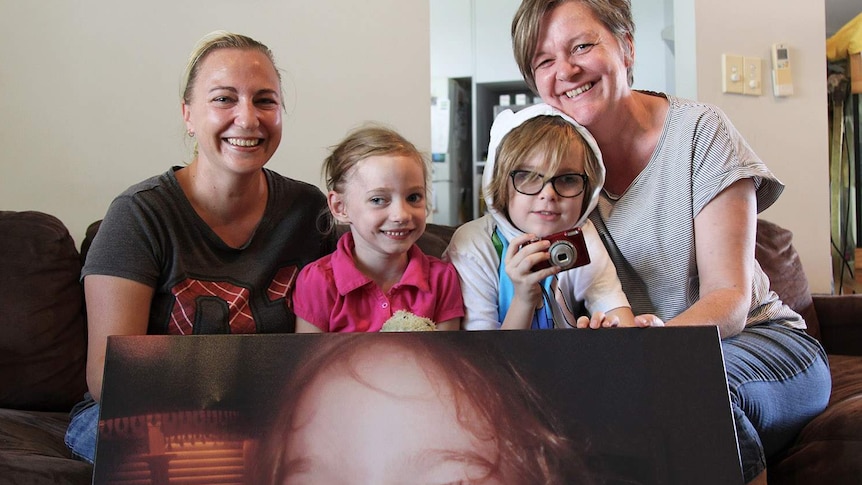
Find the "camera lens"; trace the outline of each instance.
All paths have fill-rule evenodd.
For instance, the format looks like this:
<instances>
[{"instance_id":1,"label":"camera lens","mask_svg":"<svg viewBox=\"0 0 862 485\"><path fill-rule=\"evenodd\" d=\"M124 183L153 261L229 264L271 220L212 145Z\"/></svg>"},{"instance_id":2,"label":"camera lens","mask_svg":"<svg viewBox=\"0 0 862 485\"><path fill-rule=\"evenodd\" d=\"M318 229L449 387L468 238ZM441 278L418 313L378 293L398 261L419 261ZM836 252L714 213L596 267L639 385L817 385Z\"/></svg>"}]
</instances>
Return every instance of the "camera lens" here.
<instances>
[{"instance_id":1,"label":"camera lens","mask_svg":"<svg viewBox=\"0 0 862 485\"><path fill-rule=\"evenodd\" d=\"M576 259L576 250L573 245L566 241L558 241L551 245L549 249L551 264L565 269L571 266Z\"/></svg>"}]
</instances>

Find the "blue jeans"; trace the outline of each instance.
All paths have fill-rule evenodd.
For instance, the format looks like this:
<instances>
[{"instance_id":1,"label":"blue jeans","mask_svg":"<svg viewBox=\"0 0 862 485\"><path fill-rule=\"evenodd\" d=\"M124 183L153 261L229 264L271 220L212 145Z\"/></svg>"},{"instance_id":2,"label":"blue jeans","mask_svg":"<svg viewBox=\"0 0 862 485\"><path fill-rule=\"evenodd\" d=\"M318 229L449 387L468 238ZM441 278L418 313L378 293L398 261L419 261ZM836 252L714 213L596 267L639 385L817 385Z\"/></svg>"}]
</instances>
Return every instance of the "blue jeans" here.
<instances>
[{"instance_id":1,"label":"blue jeans","mask_svg":"<svg viewBox=\"0 0 862 485\"><path fill-rule=\"evenodd\" d=\"M765 469L770 458L791 444L805 424L825 409L831 393L831 377L827 358L821 344L803 331L793 329L777 323L769 322L747 328L737 335L722 341L722 346L743 471L746 484Z\"/></svg>"},{"instance_id":2,"label":"blue jeans","mask_svg":"<svg viewBox=\"0 0 862 485\"><path fill-rule=\"evenodd\" d=\"M90 394L86 393L83 401L75 405L70 413L71 421L67 429L65 436L65 443L75 457L93 464L95 457L100 409L99 404L93 400Z\"/></svg>"}]
</instances>

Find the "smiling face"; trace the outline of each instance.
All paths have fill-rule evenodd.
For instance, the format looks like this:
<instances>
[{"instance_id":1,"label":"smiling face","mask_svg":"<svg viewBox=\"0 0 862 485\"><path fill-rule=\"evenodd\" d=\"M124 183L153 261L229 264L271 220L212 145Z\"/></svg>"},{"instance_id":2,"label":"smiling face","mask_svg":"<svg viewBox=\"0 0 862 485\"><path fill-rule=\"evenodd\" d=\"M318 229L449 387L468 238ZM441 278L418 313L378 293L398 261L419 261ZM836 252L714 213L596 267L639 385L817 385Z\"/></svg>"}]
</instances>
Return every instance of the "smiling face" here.
<instances>
[{"instance_id":1,"label":"smiling face","mask_svg":"<svg viewBox=\"0 0 862 485\"><path fill-rule=\"evenodd\" d=\"M349 224L354 237L356 259L364 262L399 259L403 257L425 230L427 211L425 174L421 160L411 156L391 154L370 156L361 160L346 173L343 192L329 191L329 206L332 213L339 222Z\"/></svg>"},{"instance_id":2,"label":"smiling face","mask_svg":"<svg viewBox=\"0 0 862 485\"><path fill-rule=\"evenodd\" d=\"M507 210L509 219L517 228L526 233L531 233L541 237L573 228L582 214L584 192L574 197L561 197L555 190L551 182L546 183L536 195L527 195L514 190L511 177L509 183ZM545 180L564 174L584 174L584 146L579 143L570 143L555 173L548 173L546 158L539 150L527 157L526 162L519 166L517 170L527 170L544 176Z\"/></svg>"},{"instance_id":3,"label":"smiling face","mask_svg":"<svg viewBox=\"0 0 862 485\"><path fill-rule=\"evenodd\" d=\"M409 350L395 345L377 344L356 354L349 359L332 364L314 379L296 405L284 458L287 470L283 484L306 483L333 484L337 483L382 484L420 483L425 484L471 483L492 485L505 482L495 476L492 464L497 460L497 444L487 425L466 399L456 400L453 389L437 365L423 360ZM465 428L461 422L471 422L471 428L483 430L478 433Z\"/></svg>"},{"instance_id":4,"label":"smiling face","mask_svg":"<svg viewBox=\"0 0 862 485\"><path fill-rule=\"evenodd\" d=\"M224 48L211 51L201 62L193 85L191 99L183 103L183 114L187 129L196 136L198 145L198 161L216 168L232 172L243 173L260 170L273 155L281 140L282 128L282 102L278 75L270 59L262 52L251 49Z\"/></svg>"},{"instance_id":5,"label":"smiling face","mask_svg":"<svg viewBox=\"0 0 862 485\"><path fill-rule=\"evenodd\" d=\"M606 28L586 5L578 1L567 1L545 13L540 26L537 45L531 64L537 90L544 102L561 110L588 128L619 100L630 92L627 69L633 62L632 56L625 53L633 51L631 35L625 36L625 50L611 31Z\"/></svg>"}]
</instances>

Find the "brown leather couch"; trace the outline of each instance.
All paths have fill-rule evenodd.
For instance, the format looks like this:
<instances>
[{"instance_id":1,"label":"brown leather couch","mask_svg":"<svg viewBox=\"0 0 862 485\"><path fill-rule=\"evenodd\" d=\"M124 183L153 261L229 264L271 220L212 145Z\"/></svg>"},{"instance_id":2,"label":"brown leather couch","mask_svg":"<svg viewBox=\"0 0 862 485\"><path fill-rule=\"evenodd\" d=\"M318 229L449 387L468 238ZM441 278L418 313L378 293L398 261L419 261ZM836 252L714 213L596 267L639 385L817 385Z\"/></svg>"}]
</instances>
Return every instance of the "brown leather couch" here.
<instances>
[{"instance_id":1,"label":"brown leather couch","mask_svg":"<svg viewBox=\"0 0 862 485\"><path fill-rule=\"evenodd\" d=\"M0 483L53 484L86 484L91 482L92 467L71 457L63 442L69 411L85 392L86 328L80 279L81 255L64 225L57 218L43 213L0 211L0 382ZM833 391L828 409L808 424L780 461L769 465L770 484L862 484L862 310L862 296L811 295L789 232L766 221L758 222L757 259L770 276L773 287L785 301L806 317L812 334L823 342L831 359ZM440 255L455 228L431 224L419 244L427 254ZM98 225L93 224L87 233L90 238ZM89 238L82 245L86 250Z\"/></svg>"},{"instance_id":2,"label":"brown leather couch","mask_svg":"<svg viewBox=\"0 0 862 485\"><path fill-rule=\"evenodd\" d=\"M79 253L66 227L55 217L43 213L0 211L0 484L90 484L93 469L89 464L73 459L64 443L64 433L69 421L68 414L72 406L81 399L85 391L86 335L82 287L79 281L81 266Z\"/></svg>"},{"instance_id":3,"label":"brown leather couch","mask_svg":"<svg viewBox=\"0 0 862 485\"><path fill-rule=\"evenodd\" d=\"M820 340L828 354L833 382L832 392L827 409L804 428L793 445L774 463L769 464L767 473L769 484L820 484L829 485L862 483L862 295L811 295L798 255L792 244L790 232L770 222L759 220L757 229L756 258L770 279L771 287L789 305L805 317L809 333Z\"/></svg>"}]
</instances>

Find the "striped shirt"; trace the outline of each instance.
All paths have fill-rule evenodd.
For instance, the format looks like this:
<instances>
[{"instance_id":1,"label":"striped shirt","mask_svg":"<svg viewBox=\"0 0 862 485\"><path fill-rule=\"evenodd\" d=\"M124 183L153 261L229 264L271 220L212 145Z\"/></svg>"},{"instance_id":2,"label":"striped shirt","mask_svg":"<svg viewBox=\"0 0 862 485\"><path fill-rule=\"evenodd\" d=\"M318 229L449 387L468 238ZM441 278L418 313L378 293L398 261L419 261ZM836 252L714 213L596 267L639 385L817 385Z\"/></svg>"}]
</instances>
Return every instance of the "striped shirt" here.
<instances>
[{"instance_id":1,"label":"striped shirt","mask_svg":"<svg viewBox=\"0 0 862 485\"><path fill-rule=\"evenodd\" d=\"M699 299L699 286L695 244L694 219L715 196L738 180L748 178L754 181L758 214L777 200L784 187L757 156L718 107L662 94L668 98L669 108L663 131L650 161L624 194L616 199L602 193L596 210L590 216L611 256L635 314L653 313L667 321L681 313ZM770 290L768 278L755 260L751 303L746 326L773 320L797 328L805 328L805 322Z\"/></svg>"}]
</instances>

